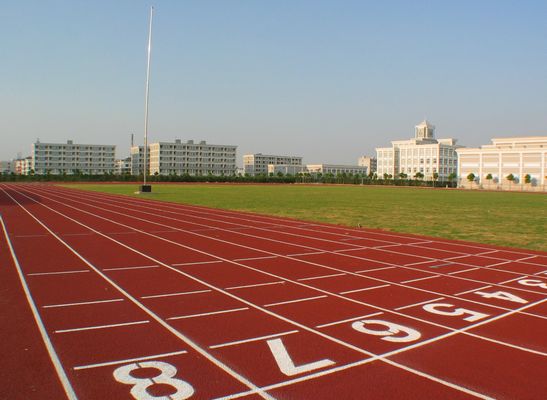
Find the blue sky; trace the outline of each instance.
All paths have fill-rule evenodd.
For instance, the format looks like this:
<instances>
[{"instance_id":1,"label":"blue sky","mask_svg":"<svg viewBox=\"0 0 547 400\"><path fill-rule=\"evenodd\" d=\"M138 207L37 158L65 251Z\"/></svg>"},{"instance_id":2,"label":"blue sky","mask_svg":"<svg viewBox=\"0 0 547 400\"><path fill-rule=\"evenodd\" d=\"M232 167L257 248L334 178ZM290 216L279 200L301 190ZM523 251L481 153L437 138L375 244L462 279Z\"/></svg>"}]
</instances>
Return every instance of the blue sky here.
<instances>
[{"instance_id":1,"label":"blue sky","mask_svg":"<svg viewBox=\"0 0 547 400\"><path fill-rule=\"evenodd\" d=\"M128 154L130 132L135 134L137 143L142 143L148 6L155 5L150 104L149 140L195 139L213 143L238 145L238 164L243 153L256 152L301 155L306 163L354 163L361 154L374 154L374 147L389 145L389 141L412 137L414 125L426 117L437 126L436 137L454 137L469 147L487 143L494 136L547 135L547 1L343 1L301 0L253 1L249 0L141 1L21 1L5 3L0 8L1 63L0 111L1 160L13 158L20 152L27 156L36 137L45 142L73 140L84 143L116 143L120 157Z\"/></svg>"}]
</instances>

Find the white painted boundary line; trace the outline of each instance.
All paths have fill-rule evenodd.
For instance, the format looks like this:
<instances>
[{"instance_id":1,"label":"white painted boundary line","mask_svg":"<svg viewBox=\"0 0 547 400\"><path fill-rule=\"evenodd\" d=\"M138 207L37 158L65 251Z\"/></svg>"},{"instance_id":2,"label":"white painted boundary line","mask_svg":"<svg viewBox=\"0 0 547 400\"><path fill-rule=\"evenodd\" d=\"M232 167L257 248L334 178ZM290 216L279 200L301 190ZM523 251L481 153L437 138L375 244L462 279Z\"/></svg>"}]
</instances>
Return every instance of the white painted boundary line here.
<instances>
[{"instance_id":1,"label":"white painted boundary line","mask_svg":"<svg viewBox=\"0 0 547 400\"><path fill-rule=\"evenodd\" d=\"M139 298L144 299L148 299L159 298L177 296L185 295L198 294L203 293L210 292L213 290L207 289L203 290L201 290L185 292L181 292L162 294L154 295L142 296Z\"/></svg>"},{"instance_id":2,"label":"white painted boundary line","mask_svg":"<svg viewBox=\"0 0 547 400\"><path fill-rule=\"evenodd\" d=\"M240 311L249 310L249 307L243 307L241 308L229 309L204 313L196 314L185 315L166 318L166 320L174 320L183 319L194 318L198 317L214 315L228 313L236 312Z\"/></svg>"},{"instance_id":3,"label":"white painted boundary line","mask_svg":"<svg viewBox=\"0 0 547 400\"><path fill-rule=\"evenodd\" d=\"M211 261L193 262L181 263L171 264L171 266L186 266L197 265L212 264L216 263L220 263L223 261L218 260L215 260Z\"/></svg>"},{"instance_id":4,"label":"white painted boundary line","mask_svg":"<svg viewBox=\"0 0 547 400\"><path fill-rule=\"evenodd\" d=\"M146 320L142 321L138 321L123 323L105 325L76 328L65 329L53 331L56 333L67 333L74 332L91 330L106 329L118 327L145 324L150 322L149 320Z\"/></svg>"},{"instance_id":5,"label":"white painted boundary line","mask_svg":"<svg viewBox=\"0 0 547 400\"><path fill-rule=\"evenodd\" d=\"M501 285L515 281L522 279L524 279L528 277L530 275L522 275L522 276L508 280L497 283L497 285Z\"/></svg>"},{"instance_id":6,"label":"white painted boundary line","mask_svg":"<svg viewBox=\"0 0 547 400\"><path fill-rule=\"evenodd\" d=\"M278 258L278 256L263 256L259 257L255 257L243 258L233 259L233 261L245 261L258 260L269 259Z\"/></svg>"},{"instance_id":7,"label":"white painted boundary line","mask_svg":"<svg viewBox=\"0 0 547 400\"><path fill-rule=\"evenodd\" d=\"M58 308L75 306L86 305L90 305L108 303L124 301L125 300L120 298L118 299L103 300L91 301L82 302L70 303L61 304L47 305L41 307L43 308Z\"/></svg>"},{"instance_id":8,"label":"white painted boundary line","mask_svg":"<svg viewBox=\"0 0 547 400\"><path fill-rule=\"evenodd\" d=\"M432 275L434 276L430 276L419 278L403 281L400 282L404 284L430 279L434 278L438 278L441 276L439 275Z\"/></svg>"},{"instance_id":9,"label":"white painted boundary line","mask_svg":"<svg viewBox=\"0 0 547 400\"><path fill-rule=\"evenodd\" d=\"M393 266L389 266L387 267L383 267L371 269L358 271L354 272L357 274L371 272L390 269L395 269L398 267Z\"/></svg>"},{"instance_id":10,"label":"white painted boundary line","mask_svg":"<svg viewBox=\"0 0 547 400\"><path fill-rule=\"evenodd\" d=\"M280 302L263 305L263 307L273 307L275 306L289 304L301 302L310 301L314 300L329 297L326 295L319 295L321 296L317 296L311 297L298 299L287 301Z\"/></svg>"},{"instance_id":11,"label":"white painted boundary line","mask_svg":"<svg viewBox=\"0 0 547 400\"><path fill-rule=\"evenodd\" d=\"M421 376L438 382L446 386L449 386L457 389L480 397L484 397L483 395L472 392L465 388L450 383L443 380L421 372L392 361L384 358L379 358L387 363L398 367L414 373ZM365 351L349 344L328 336L326 336L317 331L314 332L318 334L336 342L344 345L347 347L353 348L360 352L369 353ZM292 323L304 329L312 331L314 330L292 320ZM183 245L158 236L157 238L162 239L162 240L176 244L180 246L187 247ZM118 242L111 238L109 239L127 248L132 249L132 248L122 243ZM262 271L256 270L258 271L271 276L279 277L273 274ZM472 335L481 339L486 340L491 340L487 338L476 335ZM242 264L238 264L250 269L255 269L251 267ZM291 322L285 318L278 315L277 317ZM433 323L429 321L422 321L430 324L439 325ZM329 269L336 270L336 268L322 266ZM144 254L134 249L132 250L138 253L144 255ZM344 298L345 300L354 301L353 299L348 298ZM380 307L372 305L369 306L382 309ZM132 228L139 232L144 233L136 228ZM326 293L328 292L315 288L316 290L321 291ZM504 344L511 347L516 347L509 344ZM241 299L239 300L247 303L252 304ZM455 329L450 328L445 328L453 331ZM125 225L118 222L116 223L119 225ZM73 219L65 216L65 217L77 222ZM102 217L98 217L107 220L109 219ZM359 302L362 304L369 305L365 303ZM252 306L259 308L258 306L254 305ZM263 309L264 312L267 312L267 310ZM194 276L193 279L198 280ZM45 207L52 209L42 204ZM149 255L148 258L152 259ZM221 257L216 256L220 259ZM86 210L82 212L87 212ZM117 212L109 211L115 213ZM140 219L139 217L135 219ZM195 249L194 249L196 251L200 251ZM309 262L311 264L315 264L310 262ZM270 315L275 315L274 313ZM57 213L62 214L56 211ZM110 221L115 222L111 220L110 220ZM244 247L246 246L241 246ZM216 289L219 290L221 289ZM416 319L418 318L413 318Z\"/></svg>"},{"instance_id":12,"label":"white painted boundary line","mask_svg":"<svg viewBox=\"0 0 547 400\"><path fill-rule=\"evenodd\" d=\"M213 356L186 336L174 328L132 296L103 273L58 236L55 233L2 188L1 186L0 189L18 205L22 209L60 242L76 256L91 268L106 281L157 322L176 337L183 341L213 364L249 388L262 397L267 400L276 400L268 394L263 391L256 385ZM85 225L84 224L57 211L41 203L42 206L68 219L81 225ZM122 243L96 230L92 230L102 236L107 238L115 243ZM122 245L125 247L152 260L152 257L144 255L126 245ZM57 357L57 361L69 386L70 385ZM28 196L22 195L36 202L37 201ZM73 398L69 396L70 400L76 399L75 394ZM71 387L70 388L73 394L74 393Z\"/></svg>"},{"instance_id":13,"label":"white painted boundary line","mask_svg":"<svg viewBox=\"0 0 547 400\"><path fill-rule=\"evenodd\" d=\"M284 281L274 281L276 282L271 282L255 284L244 285L238 286L234 286L225 288L225 290L232 290L248 288L253 288L257 287L273 285L279 284L283 284L286 282Z\"/></svg>"},{"instance_id":14,"label":"white painted boundary line","mask_svg":"<svg viewBox=\"0 0 547 400\"><path fill-rule=\"evenodd\" d=\"M384 312L375 312L377 313L368 314L363 316L355 317L338 321L328 323L315 326L317 327L315 328L322 328L336 325L344 323L368 318L384 314Z\"/></svg>"},{"instance_id":15,"label":"white painted boundary line","mask_svg":"<svg viewBox=\"0 0 547 400\"><path fill-rule=\"evenodd\" d=\"M221 344L213 345L209 346L210 349L214 349L231 346L236 345L258 341L266 339L274 338L291 334L299 332L298 330L293 330L291 331L283 332L264 336L258 337L229 342Z\"/></svg>"},{"instance_id":16,"label":"white painted boundary line","mask_svg":"<svg viewBox=\"0 0 547 400\"><path fill-rule=\"evenodd\" d=\"M146 356L135 358L119 360L87 365L73 367L74 370L82 370L100 367L109 366L128 363L132 362L166 357L180 355L188 353L185 349L181 351L153 355L149 356Z\"/></svg>"},{"instance_id":17,"label":"white painted boundary line","mask_svg":"<svg viewBox=\"0 0 547 400\"><path fill-rule=\"evenodd\" d=\"M348 275L345 273L337 273L335 274L334 274L318 276L297 279L297 281L302 281L317 280L335 277Z\"/></svg>"},{"instance_id":18,"label":"white painted boundary line","mask_svg":"<svg viewBox=\"0 0 547 400\"><path fill-rule=\"evenodd\" d=\"M89 270L74 270L72 271L67 271L49 272L37 273L33 273L25 274L28 276L40 276L55 275L70 274L83 273L92 272Z\"/></svg>"},{"instance_id":19,"label":"white painted boundary line","mask_svg":"<svg viewBox=\"0 0 547 400\"><path fill-rule=\"evenodd\" d=\"M486 289L492 287L492 285L489 285L485 286L468 290L454 294L455 296L459 296L465 294L473 292L480 290Z\"/></svg>"},{"instance_id":20,"label":"white painted boundary line","mask_svg":"<svg viewBox=\"0 0 547 400\"><path fill-rule=\"evenodd\" d=\"M101 270L103 271L115 271L130 270L147 269L158 268L161 266L155 265L151 265L149 266L139 266L129 267L125 267L107 268Z\"/></svg>"},{"instance_id":21,"label":"white painted boundary line","mask_svg":"<svg viewBox=\"0 0 547 400\"><path fill-rule=\"evenodd\" d=\"M348 294L365 291L377 289L387 287L392 285L389 284L384 284L386 285L382 285L364 288L340 292L337 294L343 295Z\"/></svg>"},{"instance_id":22,"label":"white painted boundary line","mask_svg":"<svg viewBox=\"0 0 547 400\"><path fill-rule=\"evenodd\" d=\"M408 305L396 308L393 310L398 310L396 311L402 310L424 304L437 301L442 300L445 298L443 297L438 297L440 298L431 299L424 301Z\"/></svg>"},{"instance_id":23,"label":"white painted boundary line","mask_svg":"<svg viewBox=\"0 0 547 400\"><path fill-rule=\"evenodd\" d=\"M0 223L14 264L16 269L27 300L48 353L51 361L54 367L65 392L69 400L77 400L77 397L71 384L66 374L48 335L30 291L27 284L7 231L4 221L0 214Z\"/></svg>"},{"instance_id":24,"label":"white painted boundary line","mask_svg":"<svg viewBox=\"0 0 547 400\"><path fill-rule=\"evenodd\" d=\"M470 268L463 270L456 271L447 273L447 275L455 275L459 274L476 270L483 269L480 267L473 267L471 268Z\"/></svg>"}]
</instances>

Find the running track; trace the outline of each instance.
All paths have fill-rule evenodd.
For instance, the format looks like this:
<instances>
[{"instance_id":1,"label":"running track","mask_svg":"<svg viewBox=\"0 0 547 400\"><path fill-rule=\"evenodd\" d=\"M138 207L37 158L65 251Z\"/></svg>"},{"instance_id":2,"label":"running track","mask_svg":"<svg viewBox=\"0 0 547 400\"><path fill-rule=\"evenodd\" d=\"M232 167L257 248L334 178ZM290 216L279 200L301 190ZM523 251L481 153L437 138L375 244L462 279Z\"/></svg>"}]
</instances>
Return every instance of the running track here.
<instances>
[{"instance_id":1,"label":"running track","mask_svg":"<svg viewBox=\"0 0 547 400\"><path fill-rule=\"evenodd\" d=\"M47 185L0 184L0 285L2 361L0 398L5 399L306 399L451 399L469 398L544 399L547 391L547 253L536 252L362 229L356 229L264 216L78 191Z\"/></svg>"}]
</instances>

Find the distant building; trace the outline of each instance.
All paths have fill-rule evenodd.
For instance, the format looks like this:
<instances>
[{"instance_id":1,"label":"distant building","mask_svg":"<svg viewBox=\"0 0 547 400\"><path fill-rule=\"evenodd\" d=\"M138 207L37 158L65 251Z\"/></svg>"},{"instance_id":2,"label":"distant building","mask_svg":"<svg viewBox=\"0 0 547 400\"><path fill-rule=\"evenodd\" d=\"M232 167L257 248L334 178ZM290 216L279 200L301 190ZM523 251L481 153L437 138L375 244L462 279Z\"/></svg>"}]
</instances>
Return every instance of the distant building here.
<instances>
[{"instance_id":1,"label":"distant building","mask_svg":"<svg viewBox=\"0 0 547 400\"><path fill-rule=\"evenodd\" d=\"M165 175L181 175L185 174L194 175L213 175L218 176L235 174L237 169L236 164L236 154L237 146L208 144L204 141L195 144L192 139L184 143L178 139L173 142L161 142L151 143L149 147L147 163L150 174ZM144 151L144 146L135 146L131 148L131 173L134 175L142 174L143 169Z\"/></svg>"},{"instance_id":2,"label":"distant building","mask_svg":"<svg viewBox=\"0 0 547 400\"><path fill-rule=\"evenodd\" d=\"M368 168L369 173L373 173L376 172L377 168L377 161L376 157L363 156L358 159L358 166L364 166Z\"/></svg>"},{"instance_id":3,"label":"distant building","mask_svg":"<svg viewBox=\"0 0 547 400\"><path fill-rule=\"evenodd\" d=\"M324 175L329 173L334 175L341 174L350 174L357 175L355 174L368 175L369 171L367 166L346 165L326 164L308 164L306 167L308 172L312 174L316 174L320 173Z\"/></svg>"},{"instance_id":4,"label":"distant building","mask_svg":"<svg viewBox=\"0 0 547 400\"><path fill-rule=\"evenodd\" d=\"M68 140L66 144L56 143L42 143L38 141L33 144L32 155L32 169L39 175L50 173L51 174L69 174L80 173L96 175L98 174L113 173L115 166L115 145L93 144L75 144L72 140Z\"/></svg>"},{"instance_id":5,"label":"distant building","mask_svg":"<svg viewBox=\"0 0 547 400\"><path fill-rule=\"evenodd\" d=\"M14 163L13 161L0 161L0 174L11 174L9 173L15 172Z\"/></svg>"},{"instance_id":6,"label":"distant building","mask_svg":"<svg viewBox=\"0 0 547 400\"><path fill-rule=\"evenodd\" d=\"M301 173L306 172L305 167L301 165L276 164L269 164L268 167L268 174L272 174L277 175L278 173L282 173L284 175L295 175Z\"/></svg>"},{"instance_id":7,"label":"distant building","mask_svg":"<svg viewBox=\"0 0 547 400\"><path fill-rule=\"evenodd\" d=\"M268 165L279 165L302 166L302 157L275 155L267 155L260 153L256 153L254 154L248 154L243 156L243 163L245 174L251 175L251 176L268 173Z\"/></svg>"},{"instance_id":8,"label":"distant building","mask_svg":"<svg viewBox=\"0 0 547 400\"><path fill-rule=\"evenodd\" d=\"M515 189L544 190L547 183L547 136L536 136L532 137L522 137L494 138L491 145L484 145L479 148L464 148L456 150L459 157L458 168L459 184L463 187L481 187L487 189ZM470 181L466 178L472 173L476 177L474 181ZM526 175L530 175L530 183L526 185L525 180ZM506 178L511 175L515 179L511 181Z\"/></svg>"},{"instance_id":9,"label":"distant building","mask_svg":"<svg viewBox=\"0 0 547 400\"><path fill-rule=\"evenodd\" d=\"M423 174L426 180L433 178L433 174L437 172L439 180L446 180L448 176L457 172L457 154L455 150L463 146L456 145L456 139L451 138L447 139L435 139L434 136L435 127L425 120L415 127L415 138L407 140L392 141L392 147L377 148L377 174L380 178L387 174L395 178L402 173L406 174L410 178L419 172Z\"/></svg>"},{"instance_id":10,"label":"distant building","mask_svg":"<svg viewBox=\"0 0 547 400\"><path fill-rule=\"evenodd\" d=\"M33 157L29 156L25 158L19 158L13 161L13 172L17 175L27 175L31 174L32 166L32 158Z\"/></svg>"},{"instance_id":11,"label":"distant building","mask_svg":"<svg viewBox=\"0 0 547 400\"><path fill-rule=\"evenodd\" d=\"M124 159L117 159L115 162L115 168L114 173L117 175L131 174L131 157L128 157Z\"/></svg>"}]
</instances>

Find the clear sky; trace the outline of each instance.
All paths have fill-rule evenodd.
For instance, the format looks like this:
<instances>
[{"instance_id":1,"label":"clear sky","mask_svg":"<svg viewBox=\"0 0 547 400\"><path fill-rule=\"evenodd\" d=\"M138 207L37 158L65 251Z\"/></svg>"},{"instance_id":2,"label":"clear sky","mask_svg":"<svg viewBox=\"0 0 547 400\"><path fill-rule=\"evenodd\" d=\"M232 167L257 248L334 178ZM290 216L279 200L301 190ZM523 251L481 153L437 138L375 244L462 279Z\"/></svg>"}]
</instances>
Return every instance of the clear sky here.
<instances>
[{"instance_id":1,"label":"clear sky","mask_svg":"<svg viewBox=\"0 0 547 400\"><path fill-rule=\"evenodd\" d=\"M275 0L157 0L153 3L138 0L92 1L3 1L0 8L0 160L30 154L31 143L38 138L43 142L116 143L119 157L129 155L130 132L135 134L137 144L143 143L144 97L148 6L155 5L150 103L149 141L204 140L213 144L238 144L238 165L243 154L254 152L302 155L305 163L355 163L361 154L374 154L374 148L388 145L391 140L412 138L415 125L425 117L437 126L436 137L456 137L461 145L472 146L489 143L490 138L517 135L547 135L547 1L455 1Z\"/></svg>"}]
</instances>

